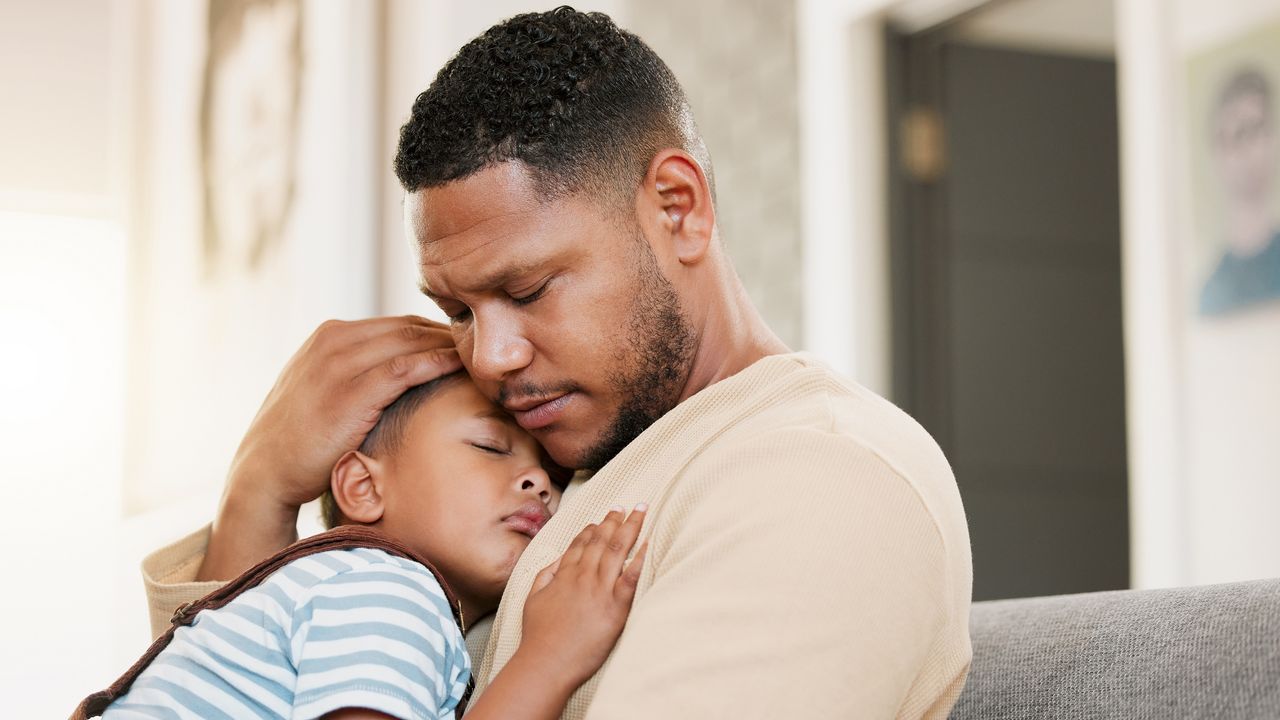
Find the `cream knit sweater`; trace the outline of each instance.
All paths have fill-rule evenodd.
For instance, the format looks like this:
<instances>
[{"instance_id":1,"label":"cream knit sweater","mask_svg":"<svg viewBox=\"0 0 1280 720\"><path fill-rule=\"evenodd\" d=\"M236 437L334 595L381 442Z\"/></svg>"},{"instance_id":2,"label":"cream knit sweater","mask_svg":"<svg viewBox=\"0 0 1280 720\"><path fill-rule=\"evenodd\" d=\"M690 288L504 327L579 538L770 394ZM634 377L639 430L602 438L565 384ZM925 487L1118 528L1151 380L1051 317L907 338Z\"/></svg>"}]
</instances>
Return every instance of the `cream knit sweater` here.
<instances>
[{"instance_id":1,"label":"cream knit sweater","mask_svg":"<svg viewBox=\"0 0 1280 720\"><path fill-rule=\"evenodd\" d=\"M567 499L519 560L494 621L484 657L476 665L480 692L513 654L520 641L523 602L536 572L559 556L584 524L599 521L612 505L651 504L643 536L651 544L627 628L606 665L573 696L564 714L565 719L680 718L945 718L963 686L971 655L968 632L972 564L964 513L951 471L933 440L908 416L871 392L843 380L806 354L771 356L693 396L663 417ZM164 625L174 606L208 591L209 584L184 583L198 566L207 533L201 532L151 556L144 565L153 617Z\"/></svg>"}]
</instances>

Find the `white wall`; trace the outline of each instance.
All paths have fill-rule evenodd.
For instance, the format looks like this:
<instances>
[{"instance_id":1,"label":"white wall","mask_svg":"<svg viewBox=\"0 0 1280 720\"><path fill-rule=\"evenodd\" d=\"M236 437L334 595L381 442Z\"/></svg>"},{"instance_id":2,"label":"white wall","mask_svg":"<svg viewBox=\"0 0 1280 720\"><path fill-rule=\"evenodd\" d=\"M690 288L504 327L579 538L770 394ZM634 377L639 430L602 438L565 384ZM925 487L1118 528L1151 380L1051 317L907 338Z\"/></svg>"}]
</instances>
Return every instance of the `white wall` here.
<instances>
[{"instance_id":1,"label":"white wall","mask_svg":"<svg viewBox=\"0 0 1280 720\"><path fill-rule=\"evenodd\" d=\"M898 4L890 0L798 0L797 32L800 120L803 322L805 347L843 373L887 397L891 388L888 271L885 99L883 90L882 43L883 12Z\"/></svg>"},{"instance_id":2,"label":"white wall","mask_svg":"<svg viewBox=\"0 0 1280 720\"><path fill-rule=\"evenodd\" d=\"M80 695L105 686L144 649L149 638L137 564L143 553L210 518L231 453L282 364L321 319L371 315L375 303L371 137L375 28L365 4L308 2L305 27L308 73L302 94L305 119L299 129L298 188L289 238L256 275L206 283L198 266L200 247L195 130L205 4L131 0L60 0L0 5L0 76L7 98L0 126L0 325L7 339L0 361L0 442L7 463L0 476L12 494L0 540L16 557L0 605L0 636L6 641L0 685L9 717L45 717L68 713ZM74 615L77 630L63 632Z\"/></svg>"},{"instance_id":3,"label":"white wall","mask_svg":"<svg viewBox=\"0 0 1280 720\"><path fill-rule=\"evenodd\" d=\"M7 494L5 520L0 526L0 544L9 551L4 594L0 594L0 692L7 698L5 714L17 717L43 717L69 713L89 677L96 681L100 670L119 661L115 646L117 625L107 620L115 610L123 432L127 252L123 204L118 199L123 121L115 94L124 86L115 7L90 0L58 0L19 8L9 3L0 8L0 83L7 101L0 115L0 286L0 453L6 458L0 481ZM103 608L77 643L55 637L64 620L100 602Z\"/></svg>"}]
</instances>

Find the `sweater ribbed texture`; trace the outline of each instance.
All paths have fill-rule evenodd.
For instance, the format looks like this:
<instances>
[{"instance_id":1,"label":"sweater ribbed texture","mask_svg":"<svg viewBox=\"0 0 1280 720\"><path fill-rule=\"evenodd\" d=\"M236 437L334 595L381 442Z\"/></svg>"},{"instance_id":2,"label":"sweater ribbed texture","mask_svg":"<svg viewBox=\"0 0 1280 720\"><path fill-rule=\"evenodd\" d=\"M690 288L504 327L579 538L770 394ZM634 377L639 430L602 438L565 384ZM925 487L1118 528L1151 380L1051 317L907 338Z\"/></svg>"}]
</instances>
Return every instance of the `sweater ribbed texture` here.
<instances>
[{"instance_id":1,"label":"sweater ribbed texture","mask_svg":"<svg viewBox=\"0 0 1280 720\"><path fill-rule=\"evenodd\" d=\"M651 545L628 625L608 663L571 698L564 719L686 717L944 718L961 689L971 656L967 626L971 585L970 549L964 515L952 473L933 440L904 413L869 391L844 381L805 354L771 356L688 399L652 426L567 500L521 556L500 606L477 678L481 691L514 653L520 641L523 602L537 572L557 558L585 523L598 522L612 505L651 504L644 532Z\"/></svg>"}]
</instances>

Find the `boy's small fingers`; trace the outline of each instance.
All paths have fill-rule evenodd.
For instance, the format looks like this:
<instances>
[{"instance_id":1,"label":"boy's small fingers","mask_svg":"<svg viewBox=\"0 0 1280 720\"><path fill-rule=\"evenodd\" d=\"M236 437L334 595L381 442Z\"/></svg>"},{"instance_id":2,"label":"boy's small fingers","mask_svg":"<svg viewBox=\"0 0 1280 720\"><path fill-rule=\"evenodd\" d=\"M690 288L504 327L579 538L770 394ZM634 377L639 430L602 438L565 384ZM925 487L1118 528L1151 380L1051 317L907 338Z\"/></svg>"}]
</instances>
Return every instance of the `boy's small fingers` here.
<instances>
[{"instance_id":1,"label":"boy's small fingers","mask_svg":"<svg viewBox=\"0 0 1280 720\"><path fill-rule=\"evenodd\" d=\"M622 525L626 516L624 509L620 506L614 506L606 515L599 525L600 529L600 534L599 539L606 540Z\"/></svg>"},{"instance_id":2,"label":"boy's small fingers","mask_svg":"<svg viewBox=\"0 0 1280 720\"><path fill-rule=\"evenodd\" d=\"M594 573L608 553L616 543L616 537L625 517L622 507L614 507L606 515L599 525L598 530L585 544L580 560L586 572Z\"/></svg>"},{"instance_id":3,"label":"boy's small fingers","mask_svg":"<svg viewBox=\"0 0 1280 720\"><path fill-rule=\"evenodd\" d=\"M634 597L643 568L648 546L647 541L639 547L632 559L626 566L615 584L615 598L619 601L629 605Z\"/></svg>"},{"instance_id":4,"label":"boy's small fingers","mask_svg":"<svg viewBox=\"0 0 1280 720\"><path fill-rule=\"evenodd\" d=\"M536 575L529 594L537 592L549 585L555 577L560 565L560 559L558 559L544 568Z\"/></svg>"},{"instance_id":5,"label":"boy's small fingers","mask_svg":"<svg viewBox=\"0 0 1280 720\"><path fill-rule=\"evenodd\" d=\"M641 532L644 518L645 507L642 503L627 517L625 521L607 541L605 545L605 551L600 559L599 568L601 579L608 582L616 579L622 571L627 556L635 546Z\"/></svg>"},{"instance_id":6,"label":"boy's small fingers","mask_svg":"<svg viewBox=\"0 0 1280 720\"><path fill-rule=\"evenodd\" d=\"M594 524L589 524L576 536L558 562L564 565L573 565L578 563L581 559L585 548L598 531L598 527Z\"/></svg>"}]
</instances>

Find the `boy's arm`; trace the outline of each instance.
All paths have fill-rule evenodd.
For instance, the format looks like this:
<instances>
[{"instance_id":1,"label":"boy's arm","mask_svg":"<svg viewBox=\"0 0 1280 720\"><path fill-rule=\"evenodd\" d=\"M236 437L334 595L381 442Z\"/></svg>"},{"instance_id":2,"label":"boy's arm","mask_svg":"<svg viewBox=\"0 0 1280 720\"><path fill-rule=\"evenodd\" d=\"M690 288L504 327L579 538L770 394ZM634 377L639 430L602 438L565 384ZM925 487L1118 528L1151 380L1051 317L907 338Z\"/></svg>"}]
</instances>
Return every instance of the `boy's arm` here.
<instances>
[{"instance_id":1,"label":"boy's arm","mask_svg":"<svg viewBox=\"0 0 1280 720\"><path fill-rule=\"evenodd\" d=\"M530 654L523 654L518 649L511 660L477 699L466 715L467 720L555 720L560 717L570 697L581 683L568 681L552 667Z\"/></svg>"}]
</instances>

